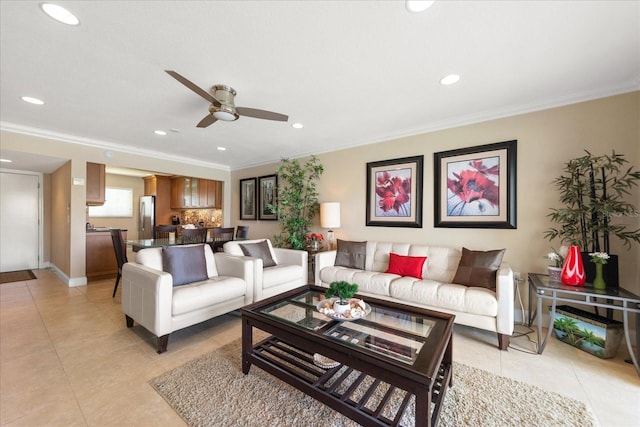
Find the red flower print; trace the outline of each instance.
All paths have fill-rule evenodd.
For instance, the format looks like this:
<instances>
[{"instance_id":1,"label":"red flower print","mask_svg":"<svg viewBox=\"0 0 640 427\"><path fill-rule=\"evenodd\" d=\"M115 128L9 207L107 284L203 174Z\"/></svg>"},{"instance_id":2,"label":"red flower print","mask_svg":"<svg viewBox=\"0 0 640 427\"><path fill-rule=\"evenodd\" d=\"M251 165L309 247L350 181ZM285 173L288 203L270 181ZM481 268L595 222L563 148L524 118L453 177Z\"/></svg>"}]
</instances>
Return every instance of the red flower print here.
<instances>
[{"instance_id":1,"label":"red flower print","mask_svg":"<svg viewBox=\"0 0 640 427\"><path fill-rule=\"evenodd\" d=\"M410 206L405 205L410 202L411 184L411 177L403 178L399 176L392 176L386 171L376 174L376 193L379 198L378 207L385 213L395 211L397 214L408 215L407 211L410 211Z\"/></svg>"}]
</instances>

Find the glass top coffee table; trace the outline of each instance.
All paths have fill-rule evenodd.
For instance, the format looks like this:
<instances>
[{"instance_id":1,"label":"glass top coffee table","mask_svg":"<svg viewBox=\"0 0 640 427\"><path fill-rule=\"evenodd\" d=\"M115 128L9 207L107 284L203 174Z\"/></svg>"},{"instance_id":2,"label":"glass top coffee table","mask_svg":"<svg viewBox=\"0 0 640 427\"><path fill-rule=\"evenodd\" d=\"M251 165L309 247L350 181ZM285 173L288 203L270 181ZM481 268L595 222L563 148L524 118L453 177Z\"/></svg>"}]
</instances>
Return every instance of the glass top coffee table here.
<instances>
[{"instance_id":1,"label":"glass top coffee table","mask_svg":"<svg viewBox=\"0 0 640 427\"><path fill-rule=\"evenodd\" d=\"M316 304L324 298L325 288L307 285L242 308L242 370L247 375L252 364L266 371L362 425L436 425L446 390L452 383L452 335L454 316L367 297L365 301L371 308L371 312L365 317L352 321L333 320L317 311ZM258 343L252 342L254 327L271 335Z\"/></svg>"}]
</instances>

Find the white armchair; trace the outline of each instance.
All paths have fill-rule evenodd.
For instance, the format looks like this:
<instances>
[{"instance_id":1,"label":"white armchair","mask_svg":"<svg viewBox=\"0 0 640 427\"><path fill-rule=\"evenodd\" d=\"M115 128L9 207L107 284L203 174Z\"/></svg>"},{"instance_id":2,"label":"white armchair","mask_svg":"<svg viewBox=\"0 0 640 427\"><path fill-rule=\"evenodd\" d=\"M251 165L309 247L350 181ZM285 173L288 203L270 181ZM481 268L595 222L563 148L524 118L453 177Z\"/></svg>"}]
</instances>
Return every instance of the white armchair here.
<instances>
[{"instance_id":1,"label":"white armchair","mask_svg":"<svg viewBox=\"0 0 640 427\"><path fill-rule=\"evenodd\" d=\"M123 266L122 279L122 308L126 319L127 327L132 327L135 321L154 334L158 340L158 354L166 351L170 332L175 331L232 311L251 303L253 299L254 262L250 259L244 259L219 253L213 253L209 244L175 246L176 250L203 250L206 269L203 279L174 287L174 276L163 270L163 248L152 248L140 250L136 256L136 261L127 263ZM192 273L193 269L187 258L184 266L187 273ZM202 252L195 254L201 256Z\"/></svg>"},{"instance_id":2,"label":"white armchair","mask_svg":"<svg viewBox=\"0 0 640 427\"><path fill-rule=\"evenodd\" d=\"M274 248L269 239L256 239L254 240L228 241L224 245L225 254L255 261L255 275L253 279L254 286L253 297L255 302L290 290L308 283L308 252L301 250Z\"/></svg>"}]
</instances>

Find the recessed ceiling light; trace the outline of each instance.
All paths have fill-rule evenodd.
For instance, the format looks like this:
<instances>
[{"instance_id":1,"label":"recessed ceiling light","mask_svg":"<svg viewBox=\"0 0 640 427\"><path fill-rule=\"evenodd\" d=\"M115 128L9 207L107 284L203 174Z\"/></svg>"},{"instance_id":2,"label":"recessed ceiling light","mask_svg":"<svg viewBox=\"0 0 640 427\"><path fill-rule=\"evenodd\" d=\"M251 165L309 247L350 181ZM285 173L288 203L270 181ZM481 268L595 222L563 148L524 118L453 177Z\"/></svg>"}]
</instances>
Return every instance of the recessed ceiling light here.
<instances>
[{"instance_id":1,"label":"recessed ceiling light","mask_svg":"<svg viewBox=\"0 0 640 427\"><path fill-rule=\"evenodd\" d=\"M9 159L0 158L0 162L6 163L10 163L13 161Z\"/></svg>"},{"instance_id":2,"label":"recessed ceiling light","mask_svg":"<svg viewBox=\"0 0 640 427\"><path fill-rule=\"evenodd\" d=\"M78 18L66 9L61 6L55 4L49 3L44 3L40 6L45 13L52 18L62 23L69 25L78 25L80 21Z\"/></svg>"},{"instance_id":3,"label":"recessed ceiling light","mask_svg":"<svg viewBox=\"0 0 640 427\"><path fill-rule=\"evenodd\" d=\"M406 0L405 5L406 9L410 12L415 13L423 12L433 5L434 0Z\"/></svg>"},{"instance_id":4,"label":"recessed ceiling light","mask_svg":"<svg viewBox=\"0 0 640 427\"><path fill-rule=\"evenodd\" d=\"M156 130L153 132L157 135L163 136L167 135L167 132L166 132L162 130Z\"/></svg>"},{"instance_id":5,"label":"recessed ceiling light","mask_svg":"<svg viewBox=\"0 0 640 427\"><path fill-rule=\"evenodd\" d=\"M297 123L293 123L292 126L293 128L300 129L304 127L302 123L296 122Z\"/></svg>"},{"instance_id":6,"label":"recessed ceiling light","mask_svg":"<svg viewBox=\"0 0 640 427\"><path fill-rule=\"evenodd\" d=\"M79 24L79 19L74 15L66 9L61 6L55 4L49 3L44 3L39 6L49 16L57 21L65 24L74 26Z\"/></svg>"},{"instance_id":7,"label":"recessed ceiling light","mask_svg":"<svg viewBox=\"0 0 640 427\"><path fill-rule=\"evenodd\" d=\"M456 74L451 74L444 77L439 82L443 85L451 85L456 83L460 80L460 76Z\"/></svg>"},{"instance_id":8,"label":"recessed ceiling light","mask_svg":"<svg viewBox=\"0 0 640 427\"><path fill-rule=\"evenodd\" d=\"M44 103L45 102L41 100L36 98L27 96L22 96L21 99L26 102L36 105L43 105Z\"/></svg>"},{"instance_id":9,"label":"recessed ceiling light","mask_svg":"<svg viewBox=\"0 0 640 427\"><path fill-rule=\"evenodd\" d=\"M218 148L217 146L217 150L222 151L226 151L226 148L224 147L219 146Z\"/></svg>"}]
</instances>

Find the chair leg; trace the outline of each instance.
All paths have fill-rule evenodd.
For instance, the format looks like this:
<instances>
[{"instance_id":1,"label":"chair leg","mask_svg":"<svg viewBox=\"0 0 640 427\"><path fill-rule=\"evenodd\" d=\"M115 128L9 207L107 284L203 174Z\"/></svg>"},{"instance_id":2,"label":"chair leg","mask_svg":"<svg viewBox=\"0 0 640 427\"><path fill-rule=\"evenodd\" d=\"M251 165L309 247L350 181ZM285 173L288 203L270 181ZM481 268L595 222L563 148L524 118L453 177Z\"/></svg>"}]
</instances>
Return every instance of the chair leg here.
<instances>
[{"instance_id":1,"label":"chair leg","mask_svg":"<svg viewBox=\"0 0 640 427\"><path fill-rule=\"evenodd\" d=\"M116 294L118 286L121 276L120 272L118 272L117 275L115 284L114 289L112 296L112 298L114 298Z\"/></svg>"},{"instance_id":2,"label":"chair leg","mask_svg":"<svg viewBox=\"0 0 640 427\"><path fill-rule=\"evenodd\" d=\"M167 349L169 334L158 337L157 336L157 340L158 348L157 353L160 354L166 351Z\"/></svg>"},{"instance_id":3,"label":"chair leg","mask_svg":"<svg viewBox=\"0 0 640 427\"><path fill-rule=\"evenodd\" d=\"M498 345L500 350L507 351L510 339L510 336L508 335L498 333Z\"/></svg>"}]
</instances>

